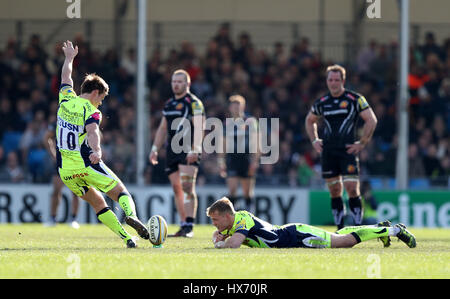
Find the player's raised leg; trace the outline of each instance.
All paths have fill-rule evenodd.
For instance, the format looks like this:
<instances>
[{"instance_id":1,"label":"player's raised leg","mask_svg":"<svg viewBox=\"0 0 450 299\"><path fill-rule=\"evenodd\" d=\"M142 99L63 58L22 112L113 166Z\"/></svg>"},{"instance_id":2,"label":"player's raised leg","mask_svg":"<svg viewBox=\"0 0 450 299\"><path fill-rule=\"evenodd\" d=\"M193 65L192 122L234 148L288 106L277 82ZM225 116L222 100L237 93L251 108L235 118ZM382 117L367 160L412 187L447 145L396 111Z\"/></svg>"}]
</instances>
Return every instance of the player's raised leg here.
<instances>
[{"instance_id":1,"label":"player's raised leg","mask_svg":"<svg viewBox=\"0 0 450 299\"><path fill-rule=\"evenodd\" d=\"M119 204L125 213L126 218L125 219L126 223L135 229L141 238L145 239L149 239L148 231L144 224L138 220L134 201L124 185L111 169L110 169L102 162L90 165L87 169L88 176L85 177L85 181L91 186L95 187L102 192L107 194L111 199L119 203Z\"/></svg>"}]
</instances>

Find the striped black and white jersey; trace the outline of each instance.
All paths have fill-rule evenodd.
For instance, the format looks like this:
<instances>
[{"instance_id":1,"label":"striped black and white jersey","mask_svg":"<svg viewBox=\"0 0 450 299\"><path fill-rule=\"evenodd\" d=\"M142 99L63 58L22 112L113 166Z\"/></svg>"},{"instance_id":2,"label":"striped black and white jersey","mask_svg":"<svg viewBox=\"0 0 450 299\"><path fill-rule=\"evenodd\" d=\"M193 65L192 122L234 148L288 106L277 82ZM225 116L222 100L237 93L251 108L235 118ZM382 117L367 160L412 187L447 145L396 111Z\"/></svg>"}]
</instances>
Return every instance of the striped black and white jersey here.
<instances>
[{"instance_id":1,"label":"striped black and white jersey","mask_svg":"<svg viewBox=\"0 0 450 299\"><path fill-rule=\"evenodd\" d=\"M355 130L360 113L365 110L371 108L364 96L353 91L346 89L342 95L338 97L334 97L329 93L315 101L311 108L311 112L316 115L322 117L324 124L319 136L323 140L323 144L329 148L345 148L345 144L350 144L355 142Z\"/></svg>"}]
</instances>

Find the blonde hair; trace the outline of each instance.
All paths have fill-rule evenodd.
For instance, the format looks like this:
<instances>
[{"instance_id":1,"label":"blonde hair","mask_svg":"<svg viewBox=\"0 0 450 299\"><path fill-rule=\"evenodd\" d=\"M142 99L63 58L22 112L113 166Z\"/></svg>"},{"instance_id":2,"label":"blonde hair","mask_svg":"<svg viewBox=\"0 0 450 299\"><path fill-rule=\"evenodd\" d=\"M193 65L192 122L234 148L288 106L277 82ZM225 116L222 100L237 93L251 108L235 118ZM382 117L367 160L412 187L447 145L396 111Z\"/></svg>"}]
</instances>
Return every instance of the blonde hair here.
<instances>
[{"instance_id":1,"label":"blonde hair","mask_svg":"<svg viewBox=\"0 0 450 299\"><path fill-rule=\"evenodd\" d=\"M206 209L206 213L208 217L210 217L212 213L216 212L216 210L220 214L228 213L229 214L234 215L235 213L234 207L231 201L226 197L222 197L222 198L213 203L211 206Z\"/></svg>"},{"instance_id":2,"label":"blonde hair","mask_svg":"<svg viewBox=\"0 0 450 299\"><path fill-rule=\"evenodd\" d=\"M191 82L191 78L188 72L182 69L179 69L175 70L172 76L177 75L183 74L185 77L188 84L192 83Z\"/></svg>"},{"instance_id":3,"label":"blonde hair","mask_svg":"<svg viewBox=\"0 0 450 299\"><path fill-rule=\"evenodd\" d=\"M335 65L328 66L326 70L327 77L329 73L330 72L339 72L341 75L342 80L345 80L346 78L346 72L345 68L337 64L333 64Z\"/></svg>"}]
</instances>

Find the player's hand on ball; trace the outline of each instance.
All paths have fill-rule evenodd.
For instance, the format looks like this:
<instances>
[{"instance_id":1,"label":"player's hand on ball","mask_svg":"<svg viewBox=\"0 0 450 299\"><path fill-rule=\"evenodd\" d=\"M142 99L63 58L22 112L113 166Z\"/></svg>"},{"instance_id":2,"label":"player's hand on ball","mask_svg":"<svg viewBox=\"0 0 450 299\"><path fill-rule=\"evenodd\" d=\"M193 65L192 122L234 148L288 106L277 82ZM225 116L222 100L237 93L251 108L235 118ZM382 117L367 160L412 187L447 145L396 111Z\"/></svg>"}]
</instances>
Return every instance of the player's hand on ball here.
<instances>
[{"instance_id":1,"label":"player's hand on ball","mask_svg":"<svg viewBox=\"0 0 450 299\"><path fill-rule=\"evenodd\" d=\"M217 231L216 230L213 234L213 236L212 240L215 248L223 248L225 245L225 240L228 236L227 235L223 235L221 234Z\"/></svg>"},{"instance_id":2,"label":"player's hand on ball","mask_svg":"<svg viewBox=\"0 0 450 299\"><path fill-rule=\"evenodd\" d=\"M214 244L215 248L224 248L225 246L225 242L223 241L219 241L215 243Z\"/></svg>"},{"instance_id":3,"label":"player's hand on ball","mask_svg":"<svg viewBox=\"0 0 450 299\"><path fill-rule=\"evenodd\" d=\"M228 236L229 235L224 235L220 234L217 230L213 233L212 241L214 244L221 241L225 241L225 240Z\"/></svg>"}]
</instances>

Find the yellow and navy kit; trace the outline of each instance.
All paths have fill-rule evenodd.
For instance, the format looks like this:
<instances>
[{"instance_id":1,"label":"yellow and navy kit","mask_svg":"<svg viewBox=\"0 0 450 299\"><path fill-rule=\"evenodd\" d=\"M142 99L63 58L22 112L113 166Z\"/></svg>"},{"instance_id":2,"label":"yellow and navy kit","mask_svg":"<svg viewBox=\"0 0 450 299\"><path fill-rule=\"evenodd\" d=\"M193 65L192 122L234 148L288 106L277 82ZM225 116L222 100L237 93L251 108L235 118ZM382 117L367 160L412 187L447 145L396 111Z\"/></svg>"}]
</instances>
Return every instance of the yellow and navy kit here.
<instances>
[{"instance_id":1,"label":"yellow and navy kit","mask_svg":"<svg viewBox=\"0 0 450 299\"><path fill-rule=\"evenodd\" d=\"M92 123L100 124L102 117L101 112L91 104L89 100L77 96L73 89L70 85L63 84L60 89L59 98L59 106L57 114L56 133L56 146L58 173L64 183L72 192L81 197L87 193L91 187L105 193L109 192L117 185L120 180L102 161L96 164L91 164L89 157L92 151L88 143L87 136L86 126Z\"/></svg>"},{"instance_id":2,"label":"yellow and navy kit","mask_svg":"<svg viewBox=\"0 0 450 299\"><path fill-rule=\"evenodd\" d=\"M87 142L87 135L86 126L91 123L95 123L100 124L102 116L101 112L91 104L89 100L77 96L71 85L64 84L60 86L59 97L59 105L57 113L56 132L57 162L58 168L69 169L81 169L87 167L91 164L89 158L92 151Z\"/></svg>"},{"instance_id":3,"label":"yellow and navy kit","mask_svg":"<svg viewBox=\"0 0 450 299\"><path fill-rule=\"evenodd\" d=\"M281 226L273 225L255 216L247 211L243 210L235 213L235 219L231 229L220 232L223 235L231 236L236 233L244 234L245 238L243 245L260 248L292 248L296 247L313 248L331 248L331 235L324 230L311 226L299 223L292 223Z\"/></svg>"}]
</instances>

